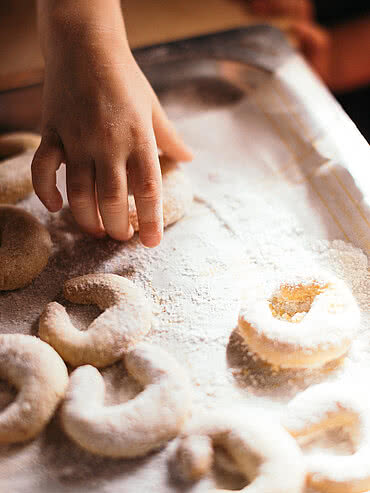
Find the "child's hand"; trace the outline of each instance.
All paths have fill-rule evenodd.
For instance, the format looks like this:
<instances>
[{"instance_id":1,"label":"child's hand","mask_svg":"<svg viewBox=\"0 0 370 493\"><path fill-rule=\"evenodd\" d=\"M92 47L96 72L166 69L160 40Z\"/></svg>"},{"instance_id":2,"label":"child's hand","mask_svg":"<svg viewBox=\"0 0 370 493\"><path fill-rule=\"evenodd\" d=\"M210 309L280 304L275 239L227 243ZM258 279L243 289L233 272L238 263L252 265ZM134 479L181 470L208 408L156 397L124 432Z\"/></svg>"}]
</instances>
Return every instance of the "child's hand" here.
<instances>
[{"instance_id":1,"label":"child's hand","mask_svg":"<svg viewBox=\"0 0 370 493\"><path fill-rule=\"evenodd\" d=\"M66 163L68 197L72 213L82 229L95 236L102 236L106 233L117 240L128 240L134 231L128 221L128 181L134 195L138 213L141 242L150 247L157 245L161 240L163 227L161 193L161 177L157 147L176 160L190 160L191 155L167 119L152 89L133 58L127 44L122 20L122 30L95 24L82 27L60 22L44 33L45 73L42 141L35 155L32 166L33 180L35 191L46 207L53 213L62 207L62 199L55 182L56 172L62 161Z\"/></svg>"},{"instance_id":2,"label":"child's hand","mask_svg":"<svg viewBox=\"0 0 370 493\"><path fill-rule=\"evenodd\" d=\"M311 0L250 0L249 4L252 11L260 15L284 17L287 22L285 28L292 36L295 42L297 48L305 57L307 61L316 72L322 77L325 82L328 82L330 68L331 46L329 32L314 22L314 6Z\"/></svg>"},{"instance_id":3,"label":"child's hand","mask_svg":"<svg viewBox=\"0 0 370 493\"><path fill-rule=\"evenodd\" d=\"M331 51L331 39L328 31L317 24L312 22L301 22L292 22L288 29L296 41L298 50L302 53L310 65L323 80L324 82L328 84L330 79L331 61L332 54Z\"/></svg>"}]
</instances>

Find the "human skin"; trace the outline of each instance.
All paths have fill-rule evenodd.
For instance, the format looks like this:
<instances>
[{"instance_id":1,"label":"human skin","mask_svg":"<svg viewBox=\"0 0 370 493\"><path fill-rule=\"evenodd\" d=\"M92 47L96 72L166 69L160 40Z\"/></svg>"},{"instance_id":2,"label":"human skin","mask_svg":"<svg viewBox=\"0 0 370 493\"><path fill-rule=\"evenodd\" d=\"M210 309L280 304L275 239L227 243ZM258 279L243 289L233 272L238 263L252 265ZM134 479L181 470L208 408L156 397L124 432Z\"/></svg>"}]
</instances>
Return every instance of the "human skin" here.
<instances>
[{"instance_id":1,"label":"human skin","mask_svg":"<svg viewBox=\"0 0 370 493\"><path fill-rule=\"evenodd\" d=\"M290 20L288 29L297 41L298 47L312 67L322 78L329 88L336 92L350 91L370 82L369 50L370 46L370 16L366 15L360 18L342 23L326 29L314 22L314 6L311 0L250 0L249 4L252 11L260 15L277 16L283 16ZM333 3L333 10L335 13L335 7Z\"/></svg>"},{"instance_id":2,"label":"human skin","mask_svg":"<svg viewBox=\"0 0 370 493\"><path fill-rule=\"evenodd\" d=\"M314 15L314 8L311 0L249 0L248 4L254 13L261 15L267 15L289 17L299 20L312 20Z\"/></svg>"},{"instance_id":3,"label":"human skin","mask_svg":"<svg viewBox=\"0 0 370 493\"><path fill-rule=\"evenodd\" d=\"M108 235L117 240L126 241L134 234L128 218L128 187L133 192L138 213L140 241L147 247L154 247L161 241L163 229L161 178L157 146L170 157L179 161L191 161L192 155L171 125L149 83L134 60L128 44L119 0L38 0L38 17L40 41L45 61L45 71L43 101L42 140L33 160L32 171L34 190L50 212L57 212L63 205L62 197L56 186L56 172L62 162L66 163L66 174L68 199L73 216L83 231L97 237Z\"/></svg>"},{"instance_id":4,"label":"human skin","mask_svg":"<svg viewBox=\"0 0 370 493\"><path fill-rule=\"evenodd\" d=\"M301 22L292 23L290 31L296 38L300 49L311 65L318 73L331 90L337 93L353 90L370 82L369 48L370 44L370 15L361 19L354 20L325 29L315 23Z\"/></svg>"},{"instance_id":5,"label":"human skin","mask_svg":"<svg viewBox=\"0 0 370 493\"><path fill-rule=\"evenodd\" d=\"M328 82L329 86L335 91L345 91L365 84L370 82L370 65L369 61L370 45L370 14L361 18L343 24L339 24L330 29L331 43L332 48L331 53L330 79Z\"/></svg>"}]
</instances>

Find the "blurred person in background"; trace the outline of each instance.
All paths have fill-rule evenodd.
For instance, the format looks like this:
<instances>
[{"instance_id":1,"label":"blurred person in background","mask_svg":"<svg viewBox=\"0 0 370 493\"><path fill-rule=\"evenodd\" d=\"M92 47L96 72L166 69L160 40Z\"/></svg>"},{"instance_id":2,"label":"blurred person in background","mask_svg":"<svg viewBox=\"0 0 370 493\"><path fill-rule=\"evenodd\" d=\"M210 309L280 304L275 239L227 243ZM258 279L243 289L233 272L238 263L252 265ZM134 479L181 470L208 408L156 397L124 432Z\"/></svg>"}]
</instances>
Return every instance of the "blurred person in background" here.
<instances>
[{"instance_id":1,"label":"blurred person in background","mask_svg":"<svg viewBox=\"0 0 370 493\"><path fill-rule=\"evenodd\" d=\"M271 16L282 17L290 19L290 25L289 29L297 40L298 47L314 70L318 73L335 95L337 99L365 137L370 143L370 114L369 110L370 92L370 3L359 0L336 2L329 0L250 0L249 5L253 13L263 16Z\"/></svg>"}]
</instances>

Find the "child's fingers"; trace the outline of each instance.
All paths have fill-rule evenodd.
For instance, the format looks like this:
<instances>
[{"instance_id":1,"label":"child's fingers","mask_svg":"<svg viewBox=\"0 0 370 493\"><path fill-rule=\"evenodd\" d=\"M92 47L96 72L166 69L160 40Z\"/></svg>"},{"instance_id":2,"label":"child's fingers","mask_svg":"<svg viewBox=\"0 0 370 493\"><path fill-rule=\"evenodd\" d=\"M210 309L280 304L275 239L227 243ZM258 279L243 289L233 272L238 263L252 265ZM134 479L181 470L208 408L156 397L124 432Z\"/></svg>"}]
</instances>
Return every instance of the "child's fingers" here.
<instances>
[{"instance_id":1,"label":"child's fingers","mask_svg":"<svg viewBox=\"0 0 370 493\"><path fill-rule=\"evenodd\" d=\"M127 183L126 164L123 160L114 162L107 158L95 163L96 177L96 184L99 208L104 227L108 235L117 240L121 241L125 241L131 238L133 234L133 227L129 224L128 211L128 196Z\"/></svg>"},{"instance_id":2,"label":"child's fingers","mask_svg":"<svg viewBox=\"0 0 370 493\"><path fill-rule=\"evenodd\" d=\"M63 199L56 185L56 172L63 160L63 150L59 139L57 135L51 133L43 135L40 145L35 154L32 163L32 176L33 186L36 193L41 201L49 211L54 212L58 211L63 206Z\"/></svg>"},{"instance_id":3,"label":"child's fingers","mask_svg":"<svg viewBox=\"0 0 370 493\"><path fill-rule=\"evenodd\" d=\"M163 231L162 185L160 166L156 143L153 135L152 142L133 151L130 156L128 162L130 181L135 200L139 225L139 234L141 242L148 247L153 247L158 245L162 239Z\"/></svg>"},{"instance_id":4,"label":"child's fingers","mask_svg":"<svg viewBox=\"0 0 370 493\"><path fill-rule=\"evenodd\" d=\"M76 221L82 229L89 234L99 237L105 236L104 228L97 208L95 188L95 168L93 162L84 165L80 162L75 166L68 163L67 170L67 190L70 207L73 215Z\"/></svg>"},{"instance_id":5,"label":"child's fingers","mask_svg":"<svg viewBox=\"0 0 370 493\"><path fill-rule=\"evenodd\" d=\"M158 100L155 99L153 111L153 126L158 147L167 155L177 161L189 161L193 159L193 156L191 152L184 143L167 117Z\"/></svg>"}]
</instances>

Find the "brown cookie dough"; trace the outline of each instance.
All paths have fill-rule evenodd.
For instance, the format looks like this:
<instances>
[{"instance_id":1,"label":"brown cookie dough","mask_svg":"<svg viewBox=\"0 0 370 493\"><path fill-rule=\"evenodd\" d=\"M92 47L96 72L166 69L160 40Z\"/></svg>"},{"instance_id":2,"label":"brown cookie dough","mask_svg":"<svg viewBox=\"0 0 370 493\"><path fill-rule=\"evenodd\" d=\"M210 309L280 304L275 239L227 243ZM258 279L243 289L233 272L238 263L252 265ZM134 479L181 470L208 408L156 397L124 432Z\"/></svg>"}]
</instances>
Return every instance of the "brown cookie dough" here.
<instances>
[{"instance_id":1,"label":"brown cookie dough","mask_svg":"<svg viewBox=\"0 0 370 493\"><path fill-rule=\"evenodd\" d=\"M37 219L27 212L14 206L0 205L0 291L17 289L28 285L45 267L48 261L52 247L51 239L48 231Z\"/></svg>"},{"instance_id":2,"label":"brown cookie dough","mask_svg":"<svg viewBox=\"0 0 370 493\"><path fill-rule=\"evenodd\" d=\"M0 204L11 203L15 203L29 195L33 190L31 172L31 162L35 151L39 145L41 139L39 135L25 132L16 132L0 135Z\"/></svg>"}]
</instances>

